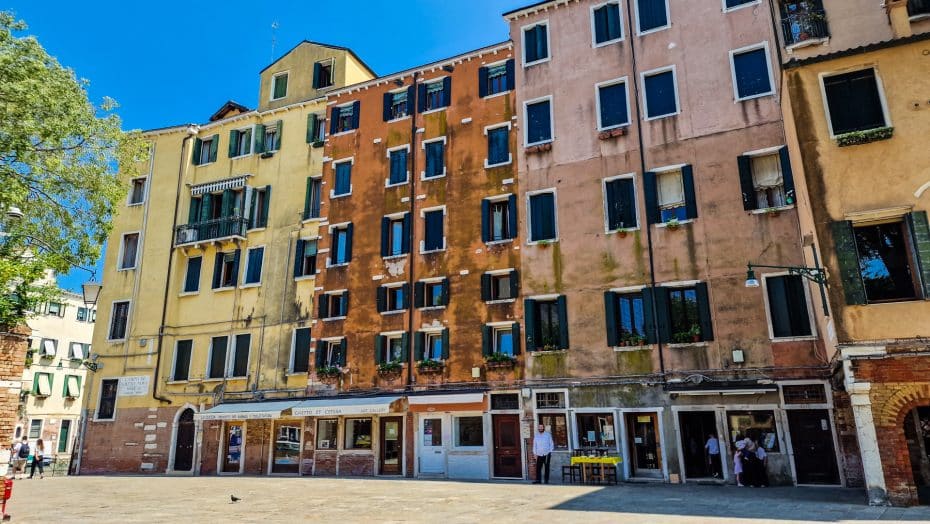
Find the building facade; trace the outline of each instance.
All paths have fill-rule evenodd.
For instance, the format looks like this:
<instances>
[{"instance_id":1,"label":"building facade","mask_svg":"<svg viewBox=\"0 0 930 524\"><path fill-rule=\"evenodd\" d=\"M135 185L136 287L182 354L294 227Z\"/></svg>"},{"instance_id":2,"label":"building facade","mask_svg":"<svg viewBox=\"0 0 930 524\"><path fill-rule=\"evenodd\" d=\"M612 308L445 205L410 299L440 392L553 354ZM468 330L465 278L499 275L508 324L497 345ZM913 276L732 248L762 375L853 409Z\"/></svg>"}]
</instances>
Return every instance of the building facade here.
<instances>
[{"instance_id":1,"label":"building facade","mask_svg":"<svg viewBox=\"0 0 930 524\"><path fill-rule=\"evenodd\" d=\"M930 178L926 141L928 127L927 76L930 71L930 3L917 1L890 1L880 5L866 1L845 2L825 0L814 2L782 2L780 11L784 65L784 113L799 182L802 234L816 242L828 274L830 316L821 320L819 328L837 355L837 384L845 400L850 440L861 452L862 469L871 504L910 504L930 502L930 467L927 432L930 415L930 391L926 373L930 360L930 303L930 232L927 224ZM849 460L858 459L856 448L850 447ZM808 264L816 263L807 250Z\"/></svg>"}]
</instances>

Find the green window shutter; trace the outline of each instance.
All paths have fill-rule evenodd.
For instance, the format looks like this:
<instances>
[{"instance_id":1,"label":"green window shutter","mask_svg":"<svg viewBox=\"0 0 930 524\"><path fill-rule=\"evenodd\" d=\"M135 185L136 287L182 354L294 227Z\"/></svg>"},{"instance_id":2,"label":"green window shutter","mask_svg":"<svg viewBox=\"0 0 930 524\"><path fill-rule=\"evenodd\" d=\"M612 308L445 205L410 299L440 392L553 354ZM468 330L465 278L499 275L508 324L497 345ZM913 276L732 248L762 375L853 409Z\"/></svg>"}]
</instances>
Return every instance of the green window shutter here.
<instances>
[{"instance_id":1,"label":"green window shutter","mask_svg":"<svg viewBox=\"0 0 930 524\"><path fill-rule=\"evenodd\" d=\"M681 168L682 181L684 192L687 217L689 219L694 219L698 218L698 211L694 183L693 169L691 165L686 165Z\"/></svg>"},{"instance_id":2,"label":"green window shutter","mask_svg":"<svg viewBox=\"0 0 930 524\"><path fill-rule=\"evenodd\" d=\"M345 367L347 363L347 338L343 337L340 342L340 346L339 363L341 367Z\"/></svg>"},{"instance_id":3,"label":"green window shutter","mask_svg":"<svg viewBox=\"0 0 930 524\"><path fill-rule=\"evenodd\" d=\"M264 198L262 208L262 213L260 222L256 227L266 227L267 225L270 207L271 191L271 186L267 185L264 189Z\"/></svg>"},{"instance_id":4,"label":"green window shutter","mask_svg":"<svg viewBox=\"0 0 930 524\"><path fill-rule=\"evenodd\" d=\"M306 143L310 144L315 141L315 131L317 124L317 115L314 113L309 113L307 120L306 139Z\"/></svg>"},{"instance_id":5,"label":"green window shutter","mask_svg":"<svg viewBox=\"0 0 930 524\"><path fill-rule=\"evenodd\" d=\"M449 357L449 328L444 328L441 333L442 347L442 358L446 361Z\"/></svg>"},{"instance_id":6,"label":"green window shutter","mask_svg":"<svg viewBox=\"0 0 930 524\"><path fill-rule=\"evenodd\" d=\"M325 357L327 347L327 343L321 340L317 342L316 347L315 364L315 368L318 369L322 368Z\"/></svg>"},{"instance_id":7,"label":"green window shutter","mask_svg":"<svg viewBox=\"0 0 930 524\"><path fill-rule=\"evenodd\" d=\"M415 360L420 361L424 360L424 336L423 332L414 332L414 354Z\"/></svg>"},{"instance_id":8,"label":"green window shutter","mask_svg":"<svg viewBox=\"0 0 930 524\"><path fill-rule=\"evenodd\" d=\"M239 130L232 130L229 135L228 156L230 158L237 156L237 147L239 134Z\"/></svg>"},{"instance_id":9,"label":"green window shutter","mask_svg":"<svg viewBox=\"0 0 930 524\"><path fill-rule=\"evenodd\" d=\"M701 329L701 336L703 341L713 341L713 327L711 310L709 298L708 286L706 282L701 282L695 285L700 327Z\"/></svg>"},{"instance_id":10,"label":"green window shutter","mask_svg":"<svg viewBox=\"0 0 930 524\"><path fill-rule=\"evenodd\" d=\"M207 193L201 197L200 210L200 221L206 221L211 219L212 213L212 205L213 199L211 194Z\"/></svg>"},{"instance_id":11,"label":"green window shutter","mask_svg":"<svg viewBox=\"0 0 930 524\"><path fill-rule=\"evenodd\" d=\"M755 194L755 188L751 168L751 159L747 156L741 155L737 157L737 161L740 185L744 210L753 210L757 208L757 200Z\"/></svg>"},{"instance_id":12,"label":"green window shutter","mask_svg":"<svg viewBox=\"0 0 930 524\"><path fill-rule=\"evenodd\" d=\"M313 73L312 86L314 89L318 89L320 85L321 68L321 64L318 62L314 64L313 69Z\"/></svg>"},{"instance_id":13,"label":"green window shutter","mask_svg":"<svg viewBox=\"0 0 930 524\"><path fill-rule=\"evenodd\" d=\"M449 282L448 278L444 278L441 283L441 295L442 305L447 306L449 305L449 296L450 292L449 287Z\"/></svg>"},{"instance_id":14,"label":"green window shutter","mask_svg":"<svg viewBox=\"0 0 930 524\"><path fill-rule=\"evenodd\" d=\"M519 293L519 271L515 269L510 272L510 298L516 299Z\"/></svg>"},{"instance_id":15,"label":"green window shutter","mask_svg":"<svg viewBox=\"0 0 930 524\"><path fill-rule=\"evenodd\" d=\"M223 258L223 253L217 252L215 256L215 260L214 269L211 288L216 289L220 287L220 283L222 270Z\"/></svg>"},{"instance_id":16,"label":"green window shutter","mask_svg":"<svg viewBox=\"0 0 930 524\"><path fill-rule=\"evenodd\" d=\"M481 297L483 301L491 301L491 283L492 279L491 275L487 273L483 273L481 276L480 286L481 288Z\"/></svg>"},{"instance_id":17,"label":"green window shutter","mask_svg":"<svg viewBox=\"0 0 930 524\"><path fill-rule=\"evenodd\" d=\"M213 134L210 146L210 152L209 154L210 162L215 162L217 158L219 139L219 134Z\"/></svg>"},{"instance_id":18,"label":"green window shutter","mask_svg":"<svg viewBox=\"0 0 930 524\"><path fill-rule=\"evenodd\" d=\"M305 199L303 215L304 220L310 218L310 210L312 187L312 177L308 177L306 184Z\"/></svg>"},{"instance_id":19,"label":"green window shutter","mask_svg":"<svg viewBox=\"0 0 930 524\"><path fill-rule=\"evenodd\" d=\"M520 354L521 344L520 324L516 322L512 324L512 333L513 355L515 356Z\"/></svg>"},{"instance_id":20,"label":"green window shutter","mask_svg":"<svg viewBox=\"0 0 930 524\"><path fill-rule=\"evenodd\" d=\"M670 341L668 314L668 291L664 288L651 288L647 287L642 290L643 300L644 326L646 333L647 343L653 344L659 341L666 342ZM655 316L652 308L655 307Z\"/></svg>"},{"instance_id":21,"label":"green window shutter","mask_svg":"<svg viewBox=\"0 0 930 524\"><path fill-rule=\"evenodd\" d=\"M557 299L557 305L560 336L560 348L567 349L570 347L567 311L567 303L565 295L560 295Z\"/></svg>"},{"instance_id":22,"label":"green window shutter","mask_svg":"<svg viewBox=\"0 0 930 524\"><path fill-rule=\"evenodd\" d=\"M619 345L619 334L616 321L616 308L617 302L616 293L609 291L604 292L605 308L606 330L607 345L610 347L614 347Z\"/></svg>"},{"instance_id":23,"label":"green window shutter","mask_svg":"<svg viewBox=\"0 0 930 524\"><path fill-rule=\"evenodd\" d=\"M274 145L275 151L279 151L281 147L283 132L283 120L278 120L276 123L276 127L277 131L275 136Z\"/></svg>"},{"instance_id":24,"label":"green window shutter","mask_svg":"<svg viewBox=\"0 0 930 524\"><path fill-rule=\"evenodd\" d=\"M378 286L376 289L376 311L380 313L386 311L386 298L387 292L386 288L382 286Z\"/></svg>"},{"instance_id":25,"label":"green window shutter","mask_svg":"<svg viewBox=\"0 0 930 524\"><path fill-rule=\"evenodd\" d=\"M536 333L537 318L536 301L532 299L524 299L524 319L526 330L525 338L527 351L535 351L537 348L535 337Z\"/></svg>"},{"instance_id":26,"label":"green window shutter","mask_svg":"<svg viewBox=\"0 0 930 524\"><path fill-rule=\"evenodd\" d=\"M491 355L493 346L491 338L493 335L493 330L490 326L486 325L482 325L482 355L486 357Z\"/></svg>"},{"instance_id":27,"label":"green window shutter","mask_svg":"<svg viewBox=\"0 0 930 524\"><path fill-rule=\"evenodd\" d=\"M235 201L235 195L232 189L227 189L223 191L222 200L221 217L227 217L232 216L233 208Z\"/></svg>"},{"instance_id":28,"label":"green window shutter","mask_svg":"<svg viewBox=\"0 0 930 524\"><path fill-rule=\"evenodd\" d=\"M780 166L782 170L783 180L783 188L786 198L786 204L791 205L796 203L795 187L788 149L788 146L784 146L779 149Z\"/></svg>"},{"instance_id":29,"label":"green window shutter","mask_svg":"<svg viewBox=\"0 0 930 524\"><path fill-rule=\"evenodd\" d=\"M656 321L658 329L659 340L667 343L672 341L671 324L669 302L669 288L658 287L654 289L653 297L655 302L657 316Z\"/></svg>"},{"instance_id":30,"label":"green window shutter","mask_svg":"<svg viewBox=\"0 0 930 524\"><path fill-rule=\"evenodd\" d=\"M264 146L265 130L265 126L262 124L255 125L253 138L254 144L254 152L257 154L263 153L265 151Z\"/></svg>"},{"instance_id":31,"label":"green window shutter","mask_svg":"<svg viewBox=\"0 0 930 524\"><path fill-rule=\"evenodd\" d=\"M195 197L191 199L189 210L188 223L193 224L199 220L201 210L200 209L202 199L198 197Z\"/></svg>"},{"instance_id":32,"label":"green window shutter","mask_svg":"<svg viewBox=\"0 0 930 524\"><path fill-rule=\"evenodd\" d=\"M402 355L401 357L402 361L407 362L409 359L409 337L407 332L404 332L401 337Z\"/></svg>"},{"instance_id":33,"label":"green window shutter","mask_svg":"<svg viewBox=\"0 0 930 524\"><path fill-rule=\"evenodd\" d=\"M414 282L414 308L420 308L424 307L425 301L425 284L422 282Z\"/></svg>"},{"instance_id":34,"label":"green window shutter","mask_svg":"<svg viewBox=\"0 0 930 524\"><path fill-rule=\"evenodd\" d=\"M325 294L320 294L318 301L319 312L318 313L318 318L329 318L329 295Z\"/></svg>"},{"instance_id":35,"label":"green window shutter","mask_svg":"<svg viewBox=\"0 0 930 524\"><path fill-rule=\"evenodd\" d=\"M913 237L914 249L918 263L918 269L921 279L923 294L923 299L930 299L930 225L928 225L928 217L926 211L915 211L908 215L908 220Z\"/></svg>"},{"instance_id":36,"label":"green window shutter","mask_svg":"<svg viewBox=\"0 0 930 524\"><path fill-rule=\"evenodd\" d=\"M200 152L202 148L202 140L199 138L195 138L194 146L192 150L192 161L193 165L199 165L200 157Z\"/></svg>"},{"instance_id":37,"label":"green window shutter","mask_svg":"<svg viewBox=\"0 0 930 524\"><path fill-rule=\"evenodd\" d=\"M375 335L374 340L375 344L375 349L374 360L376 364L381 364L383 360L382 355L385 341L385 337L381 335Z\"/></svg>"},{"instance_id":38,"label":"green window shutter","mask_svg":"<svg viewBox=\"0 0 930 524\"><path fill-rule=\"evenodd\" d=\"M867 299L864 286L860 272L859 259L851 221L836 221L831 224L833 239L840 271L840 277L843 287L846 303L850 305L867 304Z\"/></svg>"},{"instance_id":39,"label":"green window shutter","mask_svg":"<svg viewBox=\"0 0 930 524\"><path fill-rule=\"evenodd\" d=\"M656 173L652 172L644 172L644 194L647 222L649 224L660 223L660 215L658 206L657 183Z\"/></svg>"}]
</instances>

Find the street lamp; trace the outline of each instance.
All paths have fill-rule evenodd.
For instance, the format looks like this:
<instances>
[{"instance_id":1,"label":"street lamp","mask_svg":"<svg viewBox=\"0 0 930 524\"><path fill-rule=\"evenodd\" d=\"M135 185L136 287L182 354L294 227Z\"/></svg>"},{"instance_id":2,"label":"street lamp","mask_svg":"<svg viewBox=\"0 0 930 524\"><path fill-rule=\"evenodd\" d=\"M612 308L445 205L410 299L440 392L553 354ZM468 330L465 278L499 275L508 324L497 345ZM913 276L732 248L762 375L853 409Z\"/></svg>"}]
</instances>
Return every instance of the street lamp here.
<instances>
[{"instance_id":1,"label":"street lamp","mask_svg":"<svg viewBox=\"0 0 930 524\"><path fill-rule=\"evenodd\" d=\"M102 286L103 285L95 281L95 273L92 272L92 275L90 280L82 284L82 292L85 305L92 307L96 305Z\"/></svg>"},{"instance_id":2,"label":"street lamp","mask_svg":"<svg viewBox=\"0 0 930 524\"><path fill-rule=\"evenodd\" d=\"M796 275L805 278L818 284L820 291L824 313L825 316L829 316L829 312L826 293L825 289L827 277L823 269L818 266L813 267L799 266L787 266L752 264L750 261L747 265L747 277L745 283L746 288L757 288L761 285L756 277L754 268L782 269L787 270L789 275Z\"/></svg>"}]
</instances>

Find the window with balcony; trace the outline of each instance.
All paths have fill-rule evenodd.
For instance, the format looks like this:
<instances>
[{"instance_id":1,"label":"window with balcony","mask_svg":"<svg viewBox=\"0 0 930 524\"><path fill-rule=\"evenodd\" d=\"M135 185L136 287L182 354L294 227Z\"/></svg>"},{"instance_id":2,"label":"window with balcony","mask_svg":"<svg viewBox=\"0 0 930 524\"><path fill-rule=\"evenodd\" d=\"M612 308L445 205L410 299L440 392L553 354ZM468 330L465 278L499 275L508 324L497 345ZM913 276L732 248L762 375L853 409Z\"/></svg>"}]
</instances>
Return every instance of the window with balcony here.
<instances>
[{"instance_id":1,"label":"window with balcony","mask_svg":"<svg viewBox=\"0 0 930 524\"><path fill-rule=\"evenodd\" d=\"M817 42L829 37L826 16L821 0L782 0L781 7L782 28L785 44L789 48Z\"/></svg>"}]
</instances>

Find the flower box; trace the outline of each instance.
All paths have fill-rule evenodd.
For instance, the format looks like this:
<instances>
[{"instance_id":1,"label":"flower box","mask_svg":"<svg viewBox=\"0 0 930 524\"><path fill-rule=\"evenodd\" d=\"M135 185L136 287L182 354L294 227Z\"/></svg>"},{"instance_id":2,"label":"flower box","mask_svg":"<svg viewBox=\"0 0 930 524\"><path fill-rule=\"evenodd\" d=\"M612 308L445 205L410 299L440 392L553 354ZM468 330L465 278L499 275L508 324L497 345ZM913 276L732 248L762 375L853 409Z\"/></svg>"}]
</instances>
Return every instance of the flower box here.
<instances>
[{"instance_id":1,"label":"flower box","mask_svg":"<svg viewBox=\"0 0 930 524\"><path fill-rule=\"evenodd\" d=\"M417 367L419 373L424 374L439 374L443 372L444 366L444 362L437 360L423 360L418 362Z\"/></svg>"},{"instance_id":2,"label":"flower box","mask_svg":"<svg viewBox=\"0 0 930 524\"><path fill-rule=\"evenodd\" d=\"M526 154L534 154L544 152L551 151L552 147L551 143L543 143L545 144L540 144L532 146L526 147L525 150Z\"/></svg>"},{"instance_id":3,"label":"flower box","mask_svg":"<svg viewBox=\"0 0 930 524\"><path fill-rule=\"evenodd\" d=\"M322 367L317 369L316 372L318 379L324 382L335 382L342 376L343 372L340 368L333 366L328 367Z\"/></svg>"},{"instance_id":4,"label":"flower box","mask_svg":"<svg viewBox=\"0 0 930 524\"><path fill-rule=\"evenodd\" d=\"M884 127L863 131L857 131L843 134L835 136L838 147L844 147L864 144L876 141L890 139L893 135L893 127Z\"/></svg>"},{"instance_id":5,"label":"flower box","mask_svg":"<svg viewBox=\"0 0 930 524\"><path fill-rule=\"evenodd\" d=\"M621 127L603 131L598 134L598 138L601 140L608 140L615 137L627 135L627 127Z\"/></svg>"},{"instance_id":6,"label":"flower box","mask_svg":"<svg viewBox=\"0 0 930 524\"><path fill-rule=\"evenodd\" d=\"M486 359L485 365L488 370L495 370L504 371L513 369L516 365L516 359L512 357L502 356L491 356Z\"/></svg>"}]
</instances>

